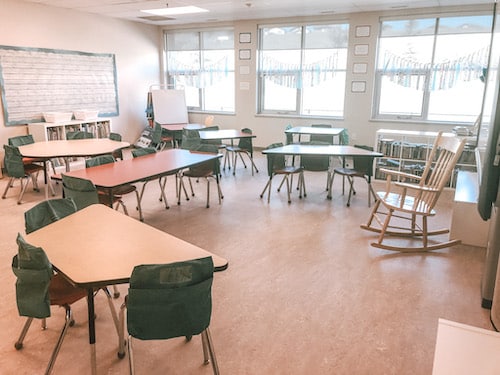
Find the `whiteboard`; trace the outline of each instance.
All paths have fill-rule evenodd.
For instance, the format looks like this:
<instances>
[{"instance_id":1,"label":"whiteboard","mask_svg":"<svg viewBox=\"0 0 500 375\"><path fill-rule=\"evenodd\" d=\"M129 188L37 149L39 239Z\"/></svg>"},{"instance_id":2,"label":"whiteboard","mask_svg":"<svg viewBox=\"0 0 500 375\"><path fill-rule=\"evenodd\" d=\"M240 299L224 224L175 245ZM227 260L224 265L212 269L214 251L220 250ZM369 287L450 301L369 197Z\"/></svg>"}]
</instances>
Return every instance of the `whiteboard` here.
<instances>
[{"instance_id":1,"label":"whiteboard","mask_svg":"<svg viewBox=\"0 0 500 375\"><path fill-rule=\"evenodd\" d=\"M1 45L0 50L0 88L4 113L5 125L15 125L43 121L42 112L72 112L78 110L98 110L101 117L118 115L118 101L116 77L115 58L114 54L99 54L75 51L7 46Z\"/></svg>"},{"instance_id":2,"label":"whiteboard","mask_svg":"<svg viewBox=\"0 0 500 375\"><path fill-rule=\"evenodd\" d=\"M165 89L151 90L153 106L154 121L161 124L177 124L188 123L188 113L185 98L185 94L184 90Z\"/></svg>"}]
</instances>

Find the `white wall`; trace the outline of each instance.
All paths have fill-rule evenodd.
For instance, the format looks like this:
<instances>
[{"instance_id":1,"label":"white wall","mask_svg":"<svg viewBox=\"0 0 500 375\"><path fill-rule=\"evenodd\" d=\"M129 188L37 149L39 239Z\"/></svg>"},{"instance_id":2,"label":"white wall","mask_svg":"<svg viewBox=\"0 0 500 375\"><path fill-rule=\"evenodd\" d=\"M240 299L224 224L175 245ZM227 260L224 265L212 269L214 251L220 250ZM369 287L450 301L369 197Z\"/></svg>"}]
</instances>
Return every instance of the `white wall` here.
<instances>
[{"instance_id":1,"label":"white wall","mask_svg":"<svg viewBox=\"0 0 500 375\"><path fill-rule=\"evenodd\" d=\"M35 4L25 3L19 0L1 0L0 44L12 46L49 48L81 51L95 53L115 53L119 106L119 116L112 118L112 129L122 134L126 141L133 142L147 124L145 114L147 94L150 85L159 83L160 49L161 34L158 27L78 12ZM3 111L0 117L0 143L6 144L8 137L27 133L27 126L4 126ZM3 150L1 152L3 161Z\"/></svg>"},{"instance_id":2,"label":"white wall","mask_svg":"<svg viewBox=\"0 0 500 375\"><path fill-rule=\"evenodd\" d=\"M450 130L454 125L433 125L418 123L383 122L371 120L373 76L379 20L381 16L416 14L422 15L443 12L471 10L491 10L493 6L489 4L479 7L462 7L397 11L381 13L359 13L302 19L280 19L260 21L243 21L221 24L206 24L176 26L171 28L195 28L215 26L232 25L235 30L236 80L236 115L215 115L215 123L224 128L236 128L251 127L256 135L255 146L264 147L271 143L285 140L283 132L287 124L300 125L315 123L330 123L349 130L351 144L374 144L376 129L383 128L414 130ZM345 118L341 120L290 118L256 115L256 63L257 29L260 23L285 23L297 21L327 21L338 18L350 23L350 50L345 98ZM18 0L1 0L0 44L18 46L53 48L116 54L120 116L113 119L113 129L123 134L126 141L133 142L146 124L145 116L146 96L150 85L160 83L161 47L161 28L62 9L24 3ZM6 143L8 137L26 133L25 126L4 127L3 116L0 120L0 142ZM353 80L366 80L366 93L352 93L350 87ZM369 65L367 74L353 74L351 70L354 62L365 62ZM368 56L354 56L352 47L356 44L369 44ZM360 25L370 26L370 37L355 38L355 28ZM238 61L239 48L251 48L251 60ZM238 44L239 32L251 32L251 44ZM190 122L202 122L206 114L191 113ZM249 65L250 75L239 75L239 65ZM249 90L240 88L241 82L248 83Z\"/></svg>"}]
</instances>

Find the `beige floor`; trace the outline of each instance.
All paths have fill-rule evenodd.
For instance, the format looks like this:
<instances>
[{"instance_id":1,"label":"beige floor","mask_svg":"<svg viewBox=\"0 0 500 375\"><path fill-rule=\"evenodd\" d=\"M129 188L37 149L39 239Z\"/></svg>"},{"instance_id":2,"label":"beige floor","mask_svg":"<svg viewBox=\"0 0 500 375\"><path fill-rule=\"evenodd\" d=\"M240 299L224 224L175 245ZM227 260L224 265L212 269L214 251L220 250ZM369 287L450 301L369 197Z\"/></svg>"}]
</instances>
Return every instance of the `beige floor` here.
<instances>
[{"instance_id":1,"label":"beige floor","mask_svg":"<svg viewBox=\"0 0 500 375\"><path fill-rule=\"evenodd\" d=\"M238 168L236 176L225 172L222 179L223 203L219 207L213 188L211 208L205 208L205 185L202 181L195 187L197 195L189 201L176 205L173 178L168 184L171 209L167 210L158 201L157 183L150 183L143 203L145 222L229 259L229 269L216 275L213 290L213 313L211 327L221 374L431 374L438 317L490 329L489 311L481 308L480 283L485 253L484 249L465 246L459 246L427 254L404 255L374 248L369 245L375 236L358 228L369 215L365 184L357 180L358 194L354 197L350 208L346 207L346 196L342 196L340 178L334 184L333 201L325 200L325 174L306 173L308 198L299 200L295 191L292 204L286 202L286 193L273 191L270 204L258 196L267 181L264 157L257 151L257 162L260 172L252 177L249 170ZM10 269L11 258L16 252L15 235L24 230L23 212L43 198L43 193L27 193L23 205L16 205L14 196L17 189L1 202L0 268L3 302L0 308L0 374L42 374L62 321L62 309L54 309L47 331L42 332L37 323L28 334L23 351L16 351L13 344L24 322L17 314L14 291L15 279ZM211 367L202 365L201 340L196 338L189 343L177 338L166 342L138 342L136 346L137 367L140 374L211 374ZM89 358L85 301L73 305L77 324L69 331L55 366L55 374L89 374ZM116 355L117 340L103 295L97 296L97 354L99 374L127 374L127 358L119 360ZM431 220L431 225L449 225L452 194L448 191L441 200L437 217ZM138 217L132 197L127 200L131 216ZM127 290L126 285L121 285L121 298L115 301L118 308ZM0 191L4 189L7 179L0 179Z\"/></svg>"}]
</instances>

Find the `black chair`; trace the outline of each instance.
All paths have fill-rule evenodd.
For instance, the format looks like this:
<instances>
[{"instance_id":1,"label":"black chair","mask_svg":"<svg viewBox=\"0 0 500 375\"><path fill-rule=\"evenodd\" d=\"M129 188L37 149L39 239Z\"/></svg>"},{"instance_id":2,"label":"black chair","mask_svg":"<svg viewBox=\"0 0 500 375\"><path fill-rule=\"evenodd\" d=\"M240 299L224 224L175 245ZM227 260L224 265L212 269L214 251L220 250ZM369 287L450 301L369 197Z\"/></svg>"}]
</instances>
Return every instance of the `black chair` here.
<instances>
[{"instance_id":1,"label":"black chair","mask_svg":"<svg viewBox=\"0 0 500 375\"><path fill-rule=\"evenodd\" d=\"M284 155L266 154L267 158L267 168L269 179L259 197L262 198L268 189L268 204L270 201L270 196L272 184L272 180L275 175L283 175L283 178L277 190L279 192L283 184L286 183L288 198L288 203L291 203L291 190L293 183L293 175L298 173L299 177L298 185L299 187L299 198L302 198L302 193L304 185L303 174L303 168L299 166L286 165ZM274 143L265 148L268 149L282 147L283 143Z\"/></svg>"},{"instance_id":2,"label":"black chair","mask_svg":"<svg viewBox=\"0 0 500 375\"><path fill-rule=\"evenodd\" d=\"M334 168L331 179L330 186L330 192L336 174L346 177L350 185L347 206L348 207L350 206L351 196L356 194L354 187L354 177L362 178L366 181L368 188L368 206L371 206L371 196L376 200L376 196L371 184L371 178L373 174L373 158L360 156L352 156L352 168L340 167ZM356 145L353 147L364 149L372 152L374 147L362 145ZM341 193L344 194L344 185Z\"/></svg>"},{"instance_id":3,"label":"black chair","mask_svg":"<svg viewBox=\"0 0 500 375\"><path fill-rule=\"evenodd\" d=\"M211 256L194 260L167 264L141 265L134 267L130 280L129 293L120 311L121 333L119 339L119 346L118 357L123 358L124 354L124 311L127 310L128 349L130 373L134 373L134 362L133 339L146 340L163 340L178 337L185 337L189 341L195 335L201 334L205 365L211 362L214 375L220 374L209 328L211 317L212 306L211 289L213 281L213 262Z\"/></svg>"}]
</instances>

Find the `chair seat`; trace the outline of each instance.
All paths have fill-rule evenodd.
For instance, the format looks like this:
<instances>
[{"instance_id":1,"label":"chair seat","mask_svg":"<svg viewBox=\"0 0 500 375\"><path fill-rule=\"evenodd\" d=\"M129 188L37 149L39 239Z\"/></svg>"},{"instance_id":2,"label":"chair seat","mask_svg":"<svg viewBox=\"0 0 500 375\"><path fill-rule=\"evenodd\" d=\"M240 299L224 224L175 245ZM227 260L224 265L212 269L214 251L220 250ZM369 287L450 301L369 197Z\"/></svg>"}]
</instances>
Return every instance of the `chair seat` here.
<instances>
[{"instance_id":1,"label":"chair seat","mask_svg":"<svg viewBox=\"0 0 500 375\"><path fill-rule=\"evenodd\" d=\"M24 164L24 169L26 174L29 174L44 170L44 168L42 165L36 164Z\"/></svg>"},{"instance_id":2,"label":"chair seat","mask_svg":"<svg viewBox=\"0 0 500 375\"><path fill-rule=\"evenodd\" d=\"M345 176L354 177L364 177L365 175L363 172L359 171L349 168L335 168L334 171L334 173L340 174Z\"/></svg>"},{"instance_id":3,"label":"chair seat","mask_svg":"<svg viewBox=\"0 0 500 375\"><path fill-rule=\"evenodd\" d=\"M85 289L77 288L70 284L61 274L56 274L52 277L49 288L50 301L51 305L56 305L60 306L65 305L70 305L75 302L87 296L87 292Z\"/></svg>"},{"instance_id":4,"label":"chair seat","mask_svg":"<svg viewBox=\"0 0 500 375\"><path fill-rule=\"evenodd\" d=\"M299 166L285 166L285 167L280 169L276 169L272 172L274 172L274 174L291 174L298 173L304 170L303 169L303 168Z\"/></svg>"},{"instance_id":5,"label":"chair seat","mask_svg":"<svg viewBox=\"0 0 500 375\"><path fill-rule=\"evenodd\" d=\"M131 184L126 184L128 185L123 185L113 189L113 193L116 195L124 195L130 193L131 193L137 190L136 186L135 186Z\"/></svg>"},{"instance_id":6,"label":"chair seat","mask_svg":"<svg viewBox=\"0 0 500 375\"><path fill-rule=\"evenodd\" d=\"M399 211L419 215L432 216L436 213L434 209L431 209L422 201L420 205L414 208L415 201L414 197L410 196L406 196L402 203L402 195L397 193L392 193L386 194L386 192L377 192L378 199L389 209L393 208Z\"/></svg>"}]
</instances>

